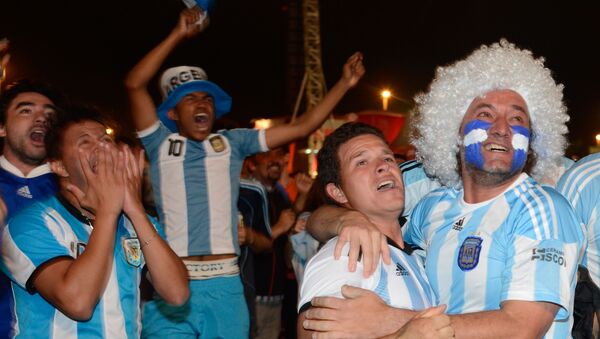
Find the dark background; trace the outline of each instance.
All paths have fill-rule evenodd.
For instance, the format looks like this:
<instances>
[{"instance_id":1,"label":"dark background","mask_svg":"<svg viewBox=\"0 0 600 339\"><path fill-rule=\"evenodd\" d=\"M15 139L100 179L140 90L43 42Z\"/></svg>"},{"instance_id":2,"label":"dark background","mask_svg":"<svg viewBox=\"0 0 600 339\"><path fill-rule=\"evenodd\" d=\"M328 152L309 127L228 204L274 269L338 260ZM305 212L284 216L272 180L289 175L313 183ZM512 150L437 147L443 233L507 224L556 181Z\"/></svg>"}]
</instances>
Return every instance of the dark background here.
<instances>
[{"instance_id":1,"label":"dark background","mask_svg":"<svg viewBox=\"0 0 600 339\"><path fill-rule=\"evenodd\" d=\"M383 87L391 88L395 96L390 103L392 111L405 111L417 92L426 90L436 66L447 64L465 56L480 45L495 42L504 37L522 47L531 49L536 56L544 56L557 81L565 84L565 99L571 115L570 130L571 152L585 153L600 130L599 69L600 5L595 2L577 2L507 1L499 2L463 1L331 0L321 0L322 61L328 86L332 86L339 76L343 63L352 52L359 50L365 54L366 76L357 88L350 92L336 109L336 114L381 108L379 92ZM2 0L0 7L0 36L11 39L11 61L8 72L8 82L24 77L43 79L64 90L72 99L95 104L119 119L128 129L127 104L122 84L126 72L174 27L183 4L178 0L130 0L82 1ZM196 38L182 44L168 60L166 66L189 64L203 67L211 80L222 86L235 99L230 117L245 125L252 118L290 115L301 75L289 60L302 58L289 30L290 14L298 5L297 0L217 0L209 29Z\"/></svg>"}]
</instances>

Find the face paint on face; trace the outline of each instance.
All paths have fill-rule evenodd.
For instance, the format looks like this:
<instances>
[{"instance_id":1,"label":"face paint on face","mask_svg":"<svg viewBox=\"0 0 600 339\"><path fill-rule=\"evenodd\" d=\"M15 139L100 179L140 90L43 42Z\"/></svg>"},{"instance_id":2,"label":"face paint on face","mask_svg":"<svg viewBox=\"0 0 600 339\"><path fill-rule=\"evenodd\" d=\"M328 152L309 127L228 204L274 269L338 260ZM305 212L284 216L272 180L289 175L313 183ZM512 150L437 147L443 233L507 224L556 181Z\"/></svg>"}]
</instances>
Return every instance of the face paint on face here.
<instances>
[{"instance_id":1,"label":"face paint on face","mask_svg":"<svg viewBox=\"0 0 600 339\"><path fill-rule=\"evenodd\" d=\"M514 151L513 156L511 167L511 172L515 173L514 172L519 169L523 167L526 161L527 157L527 153L529 142L530 136L530 132L528 128L521 126L511 126L513 134L512 145Z\"/></svg>"},{"instance_id":2,"label":"face paint on face","mask_svg":"<svg viewBox=\"0 0 600 339\"><path fill-rule=\"evenodd\" d=\"M465 160L482 171L484 167L484 156L483 158L481 143L488 138L487 130L491 127L491 123L478 120L473 120L464 125L464 138L463 142L465 149Z\"/></svg>"}]
</instances>

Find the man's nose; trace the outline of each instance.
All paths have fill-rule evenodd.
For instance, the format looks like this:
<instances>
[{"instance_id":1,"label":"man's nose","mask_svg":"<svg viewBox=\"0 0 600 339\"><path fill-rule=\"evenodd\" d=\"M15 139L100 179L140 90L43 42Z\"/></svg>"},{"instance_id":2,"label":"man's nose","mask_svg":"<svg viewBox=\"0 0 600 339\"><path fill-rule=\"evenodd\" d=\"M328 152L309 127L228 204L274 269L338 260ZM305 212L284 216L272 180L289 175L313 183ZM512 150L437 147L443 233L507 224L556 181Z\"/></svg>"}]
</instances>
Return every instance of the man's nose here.
<instances>
[{"instance_id":1,"label":"man's nose","mask_svg":"<svg viewBox=\"0 0 600 339\"><path fill-rule=\"evenodd\" d=\"M43 123L49 120L49 114L42 109L36 109L35 112L35 122L41 122Z\"/></svg>"},{"instance_id":2,"label":"man's nose","mask_svg":"<svg viewBox=\"0 0 600 339\"><path fill-rule=\"evenodd\" d=\"M388 162L383 159L379 159L377 164L377 168L376 169L377 173L383 173L389 171L390 165Z\"/></svg>"},{"instance_id":3,"label":"man's nose","mask_svg":"<svg viewBox=\"0 0 600 339\"><path fill-rule=\"evenodd\" d=\"M496 119L492 124L489 130L489 133L498 136L502 136L502 137L510 135L511 131L511 127L509 123L504 119Z\"/></svg>"}]
</instances>

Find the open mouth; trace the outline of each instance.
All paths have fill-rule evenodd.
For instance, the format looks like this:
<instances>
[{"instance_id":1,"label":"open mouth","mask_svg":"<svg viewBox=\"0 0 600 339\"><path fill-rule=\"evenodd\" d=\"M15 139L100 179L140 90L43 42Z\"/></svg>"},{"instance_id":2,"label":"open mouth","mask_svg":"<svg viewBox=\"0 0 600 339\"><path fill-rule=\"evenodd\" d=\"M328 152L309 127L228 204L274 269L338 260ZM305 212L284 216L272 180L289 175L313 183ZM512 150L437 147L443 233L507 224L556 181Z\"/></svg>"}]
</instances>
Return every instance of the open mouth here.
<instances>
[{"instance_id":1,"label":"open mouth","mask_svg":"<svg viewBox=\"0 0 600 339\"><path fill-rule=\"evenodd\" d=\"M390 180L385 180L387 181L383 181L377 185L377 191L384 191L392 189L396 187L394 181Z\"/></svg>"},{"instance_id":2,"label":"open mouth","mask_svg":"<svg viewBox=\"0 0 600 339\"><path fill-rule=\"evenodd\" d=\"M43 129L34 129L30 134L30 139L36 143L42 144L43 142L44 144L44 138L46 134L46 131Z\"/></svg>"},{"instance_id":3,"label":"open mouth","mask_svg":"<svg viewBox=\"0 0 600 339\"><path fill-rule=\"evenodd\" d=\"M485 150L493 152L508 152L508 148L498 144L493 143L489 143L484 146Z\"/></svg>"},{"instance_id":4,"label":"open mouth","mask_svg":"<svg viewBox=\"0 0 600 339\"><path fill-rule=\"evenodd\" d=\"M200 124L207 124L208 122L208 115L204 113L199 113L194 115L194 122Z\"/></svg>"}]
</instances>

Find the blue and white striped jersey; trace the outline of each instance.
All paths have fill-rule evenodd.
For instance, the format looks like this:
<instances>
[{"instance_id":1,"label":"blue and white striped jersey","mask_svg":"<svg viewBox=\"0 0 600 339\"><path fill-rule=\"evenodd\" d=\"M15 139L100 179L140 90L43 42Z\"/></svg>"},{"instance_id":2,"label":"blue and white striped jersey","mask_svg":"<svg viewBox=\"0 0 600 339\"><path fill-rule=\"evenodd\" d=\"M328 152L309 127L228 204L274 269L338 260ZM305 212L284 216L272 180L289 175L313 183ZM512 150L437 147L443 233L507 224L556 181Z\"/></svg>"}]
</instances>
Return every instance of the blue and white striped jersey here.
<instances>
[{"instance_id":1,"label":"blue and white striped jersey","mask_svg":"<svg viewBox=\"0 0 600 339\"><path fill-rule=\"evenodd\" d=\"M427 176L422 164L414 160L410 160L400 164L399 167L401 171L404 185L405 197L405 204L402 216L409 216L413 209L422 198L430 192L442 186L435 178Z\"/></svg>"},{"instance_id":2,"label":"blue and white striped jersey","mask_svg":"<svg viewBox=\"0 0 600 339\"><path fill-rule=\"evenodd\" d=\"M151 180L153 185L155 201L161 222L164 226L168 243L176 254L181 257L185 256L240 253L237 237L237 206L241 168L245 157L251 154L267 150L264 130L241 129L225 130L210 135L203 141L199 142L191 140L171 131L158 121L156 124L138 133L149 157L151 169Z\"/></svg>"},{"instance_id":3,"label":"blue and white striped jersey","mask_svg":"<svg viewBox=\"0 0 600 339\"><path fill-rule=\"evenodd\" d=\"M563 194L571 203L579 220L583 225L586 234L587 246L584 255L582 264L588 268L592 279L596 284L600 286L600 178L600 153L594 153L583 158L578 161L562 176L557 185L557 190Z\"/></svg>"},{"instance_id":4,"label":"blue and white striped jersey","mask_svg":"<svg viewBox=\"0 0 600 339\"><path fill-rule=\"evenodd\" d=\"M557 304L561 307L546 337L566 338L570 336L577 265L583 242L583 234L575 215L567 200L553 189L538 184L524 173L503 193L490 200L475 204L464 203L463 190L454 188L441 188L424 197L412 213L405 240L426 250L426 271L431 285L442 304L448 304L448 314L458 314L499 309L502 302L508 300L541 301Z\"/></svg>"},{"instance_id":5,"label":"blue and white striped jersey","mask_svg":"<svg viewBox=\"0 0 600 339\"><path fill-rule=\"evenodd\" d=\"M339 237L334 237L325 244L308 262L301 285L298 308L302 312L313 297L322 296L332 296L341 297L341 287L345 284L371 290L381 297L387 304L394 307L415 310L421 310L437 304L434 293L430 286L426 277L421 258L414 254L410 255L395 246L389 245L392 263L387 266L381 258L375 272L368 278L363 278L363 267L361 262L357 262L357 269L353 272L348 271L348 259L349 243L345 245L339 260L334 259L334 249Z\"/></svg>"},{"instance_id":6,"label":"blue and white striped jersey","mask_svg":"<svg viewBox=\"0 0 600 339\"><path fill-rule=\"evenodd\" d=\"M123 214L119 219L116 232L113 267L107 286L89 321L81 322L70 319L35 292L31 279L37 269L54 258L65 257L76 258L84 251L92 230L91 226L70 212L57 198L53 197L47 200L35 203L15 215L3 231L2 246L2 270L12 279L12 288L15 299L16 322L14 326L15 336L29 338L139 338L141 332L140 323L140 300L139 285L144 261L139 241L129 220Z\"/></svg>"}]
</instances>

